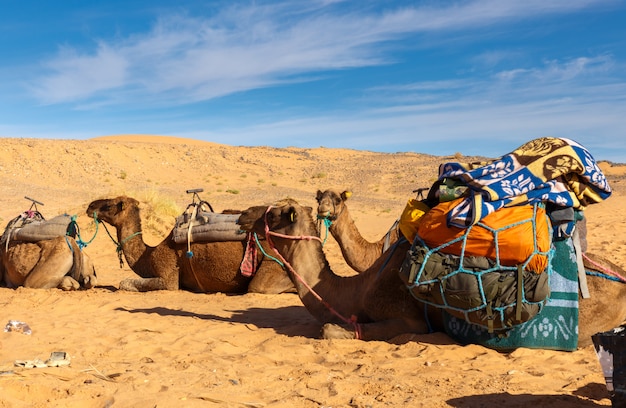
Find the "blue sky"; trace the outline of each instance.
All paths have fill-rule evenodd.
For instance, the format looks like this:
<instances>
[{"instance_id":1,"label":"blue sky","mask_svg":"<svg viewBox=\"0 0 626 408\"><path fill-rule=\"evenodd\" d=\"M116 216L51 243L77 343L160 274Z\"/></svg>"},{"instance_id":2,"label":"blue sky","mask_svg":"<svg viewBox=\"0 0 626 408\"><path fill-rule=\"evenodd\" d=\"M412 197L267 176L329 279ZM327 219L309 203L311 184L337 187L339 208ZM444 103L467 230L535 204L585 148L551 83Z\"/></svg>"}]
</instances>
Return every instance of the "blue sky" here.
<instances>
[{"instance_id":1,"label":"blue sky","mask_svg":"<svg viewBox=\"0 0 626 408\"><path fill-rule=\"evenodd\" d=\"M342 1L338 0L269 1L110 0L32 1L0 0L0 137L82 139L115 134L153 134L184 137L234 145L288 147L338 147L385 152L412 152L446 155L457 153L500 157L533 138L545 136L568 137L585 145L596 159L626 163L626 1L613 0Z\"/></svg>"}]
</instances>

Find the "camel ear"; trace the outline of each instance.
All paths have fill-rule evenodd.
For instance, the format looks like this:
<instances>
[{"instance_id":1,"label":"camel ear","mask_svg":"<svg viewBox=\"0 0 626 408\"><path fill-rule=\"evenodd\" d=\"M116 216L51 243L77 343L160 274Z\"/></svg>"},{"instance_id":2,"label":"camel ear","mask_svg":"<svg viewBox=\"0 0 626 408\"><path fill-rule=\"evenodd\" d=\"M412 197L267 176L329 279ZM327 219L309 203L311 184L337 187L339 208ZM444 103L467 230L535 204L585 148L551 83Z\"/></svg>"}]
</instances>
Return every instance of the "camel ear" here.
<instances>
[{"instance_id":1,"label":"camel ear","mask_svg":"<svg viewBox=\"0 0 626 408\"><path fill-rule=\"evenodd\" d=\"M344 201L351 197L352 196L352 192L347 190L343 192L342 191L341 196Z\"/></svg>"},{"instance_id":2,"label":"camel ear","mask_svg":"<svg viewBox=\"0 0 626 408\"><path fill-rule=\"evenodd\" d=\"M323 194L321 190L317 190L316 196L316 200L319 202L322 197Z\"/></svg>"},{"instance_id":3,"label":"camel ear","mask_svg":"<svg viewBox=\"0 0 626 408\"><path fill-rule=\"evenodd\" d=\"M125 205L123 201L122 201L118 203L118 212L120 212L124 210Z\"/></svg>"}]
</instances>

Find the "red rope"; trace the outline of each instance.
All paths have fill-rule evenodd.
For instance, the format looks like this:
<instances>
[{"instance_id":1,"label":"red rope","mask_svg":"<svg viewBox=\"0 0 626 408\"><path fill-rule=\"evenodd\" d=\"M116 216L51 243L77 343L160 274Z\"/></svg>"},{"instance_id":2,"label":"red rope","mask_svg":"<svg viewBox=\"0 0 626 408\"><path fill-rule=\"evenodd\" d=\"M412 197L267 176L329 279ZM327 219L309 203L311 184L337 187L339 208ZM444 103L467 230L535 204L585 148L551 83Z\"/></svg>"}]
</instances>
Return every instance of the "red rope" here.
<instances>
[{"instance_id":1,"label":"red rope","mask_svg":"<svg viewBox=\"0 0 626 408\"><path fill-rule=\"evenodd\" d=\"M586 254L582 253L583 257L589 262L603 272L609 275L615 276L617 278L621 281L626 283L626 278L621 275L618 273L610 269L605 267L589 258Z\"/></svg>"},{"instance_id":2,"label":"red rope","mask_svg":"<svg viewBox=\"0 0 626 408\"><path fill-rule=\"evenodd\" d=\"M264 218L266 239L270 247L277 255L283 263L295 276L313 295L321 303L332 313L346 323L354 325L356 339L362 339L362 332L360 324L357 321L357 317L353 314L350 319L346 318L337 311L316 292L313 289L293 268L279 252L276 248L271 238L271 236L295 240L317 240L321 243L324 243L318 236L293 236L277 233L269 230L269 225L267 221L267 215L273 206L268 206Z\"/></svg>"}]
</instances>

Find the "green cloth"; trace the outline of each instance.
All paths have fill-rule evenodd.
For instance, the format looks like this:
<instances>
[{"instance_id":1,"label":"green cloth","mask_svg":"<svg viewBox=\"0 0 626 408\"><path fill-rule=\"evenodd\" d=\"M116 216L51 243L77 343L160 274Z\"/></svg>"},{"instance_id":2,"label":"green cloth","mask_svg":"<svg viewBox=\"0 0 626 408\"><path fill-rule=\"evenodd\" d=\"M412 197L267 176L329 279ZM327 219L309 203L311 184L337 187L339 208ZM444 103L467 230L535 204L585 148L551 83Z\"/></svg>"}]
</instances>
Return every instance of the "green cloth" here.
<instances>
[{"instance_id":1,"label":"green cloth","mask_svg":"<svg viewBox=\"0 0 626 408\"><path fill-rule=\"evenodd\" d=\"M489 334L486 329L450 315L444 311L444 321L446 333L457 341L463 344L480 344L493 349L504 351L522 347L528 348L572 351L577 348L578 338L578 271L575 251L571 238L553 241L555 250L550 267L548 271L551 291L550 298L539 314L532 319L508 331L505 338L496 334Z\"/></svg>"}]
</instances>

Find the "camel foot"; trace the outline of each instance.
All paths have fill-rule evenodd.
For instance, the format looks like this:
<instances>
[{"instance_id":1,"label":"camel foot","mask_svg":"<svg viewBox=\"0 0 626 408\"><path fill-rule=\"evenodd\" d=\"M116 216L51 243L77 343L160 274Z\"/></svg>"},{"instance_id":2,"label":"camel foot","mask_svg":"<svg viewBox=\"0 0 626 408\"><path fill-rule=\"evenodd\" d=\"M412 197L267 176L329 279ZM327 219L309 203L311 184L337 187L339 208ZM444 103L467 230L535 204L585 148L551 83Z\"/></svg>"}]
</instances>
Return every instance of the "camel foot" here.
<instances>
[{"instance_id":1,"label":"camel foot","mask_svg":"<svg viewBox=\"0 0 626 408\"><path fill-rule=\"evenodd\" d=\"M126 279L122 281L121 280L119 287L120 290L130 291L135 292L139 292L139 291L135 285L133 279Z\"/></svg>"},{"instance_id":2,"label":"camel foot","mask_svg":"<svg viewBox=\"0 0 626 408\"><path fill-rule=\"evenodd\" d=\"M78 290L80 287L80 285L76 280L69 276L64 276L58 286L58 288L63 290L66 291Z\"/></svg>"},{"instance_id":3,"label":"camel foot","mask_svg":"<svg viewBox=\"0 0 626 408\"><path fill-rule=\"evenodd\" d=\"M95 287L97 283L97 278L94 274L94 276L88 276L84 277L82 286L86 289L90 289Z\"/></svg>"},{"instance_id":4,"label":"camel foot","mask_svg":"<svg viewBox=\"0 0 626 408\"><path fill-rule=\"evenodd\" d=\"M323 339L355 339L356 337L354 332L350 330L344 328L336 324L328 323L324 324L321 330L321 334Z\"/></svg>"}]
</instances>

